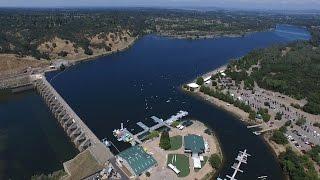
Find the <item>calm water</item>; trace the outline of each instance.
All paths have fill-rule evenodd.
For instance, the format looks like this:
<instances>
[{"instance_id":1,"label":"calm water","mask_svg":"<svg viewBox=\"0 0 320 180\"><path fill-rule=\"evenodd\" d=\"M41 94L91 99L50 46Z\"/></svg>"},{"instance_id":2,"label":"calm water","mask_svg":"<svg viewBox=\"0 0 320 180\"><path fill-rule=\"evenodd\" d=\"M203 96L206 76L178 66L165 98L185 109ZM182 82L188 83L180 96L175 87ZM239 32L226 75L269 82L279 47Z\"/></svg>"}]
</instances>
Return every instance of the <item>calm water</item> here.
<instances>
[{"instance_id":1,"label":"calm water","mask_svg":"<svg viewBox=\"0 0 320 180\"><path fill-rule=\"evenodd\" d=\"M99 138L107 138L113 141L121 151L129 146L116 141L112 134L112 129L119 128L122 121L128 129L137 132L141 130L135 123L141 121L151 126L150 116L155 115L162 118L166 118L182 109L190 112L192 118L200 120L210 126L216 133L221 143L222 148L225 154L226 162L221 174L231 173L231 166L238 151L246 148L252 156L248 164L243 166L245 174L239 174L238 179L254 179L262 175L267 175L272 179L282 179L282 173L276 160L270 152L266 144L259 137L254 135L233 116L221 110L179 90L180 85L200 75L224 64L231 58L239 57L244 55L253 49L269 46L275 43L283 43L297 39L309 37L304 29L295 28L290 26L279 26L281 31L255 33L245 37L233 38L223 38L193 41L172 39L150 35L142 38L131 48L124 52L101 58L95 61L86 62L70 68L54 78L51 83ZM48 172L62 166L58 163L74 153L67 138L64 139L64 134L39 98L35 93L27 93L17 100L15 99L0 105L3 110L6 118L0 118L0 127L10 123L10 127L4 126L4 135L7 129L14 129L11 131L17 131L12 143L21 146L17 151L12 144L9 156L12 160L20 163L20 167L10 164L11 160L5 162L8 168L5 172L12 176L19 172L28 175L38 172ZM20 125L31 130L34 134L27 136L35 142L30 145L26 145L29 141L17 138L21 136L26 136L25 132L20 132ZM33 163L34 156L42 156L47 162ZM13 122L9 120L14 112L18 112ZM18 152L23 151L29 152L33 150L34 153L23 155ZM30 162L32 167L26 170L22 168ZM44 135L47 129L51 129L51 136ZM52 78L56 73L47 74L48 79ZM57 137L48 142L52 135ZM20 111L24 108L24 114ZM27 148L31 146L32 150Z\"/></svg>"}]
</instances>

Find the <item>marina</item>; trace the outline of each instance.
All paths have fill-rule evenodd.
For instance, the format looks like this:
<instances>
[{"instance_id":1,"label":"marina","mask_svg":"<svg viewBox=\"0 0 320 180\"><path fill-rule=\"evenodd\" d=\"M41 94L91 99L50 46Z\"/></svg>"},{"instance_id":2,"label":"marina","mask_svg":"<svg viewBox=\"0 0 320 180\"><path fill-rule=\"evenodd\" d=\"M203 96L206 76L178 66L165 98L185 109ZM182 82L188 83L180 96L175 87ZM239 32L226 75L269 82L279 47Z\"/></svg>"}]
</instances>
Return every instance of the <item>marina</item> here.
<instances>
[{"instance_id":1,"label":"marina","mask_svg":"<svg viewBox=\"0 0 320 180\"><path fill-rule=\"evenodd\" d=\"M244 151L239 151L239 152L238 156L235 159L237 162L232 165L231 168L235 170L234 171L232 175L230 176L231 175L226 175L226 177L231 180L237 180L236 177L237 173L239 172L243 173L244 171L240 169L240 167L242 163L247 164L247 158L252 155L247 153L247 152L246 148ZM222 180L221 178L217 178L217 180ZM225 180L226 180L226 178L224 179Z\"/></svg>"}]
</instances>

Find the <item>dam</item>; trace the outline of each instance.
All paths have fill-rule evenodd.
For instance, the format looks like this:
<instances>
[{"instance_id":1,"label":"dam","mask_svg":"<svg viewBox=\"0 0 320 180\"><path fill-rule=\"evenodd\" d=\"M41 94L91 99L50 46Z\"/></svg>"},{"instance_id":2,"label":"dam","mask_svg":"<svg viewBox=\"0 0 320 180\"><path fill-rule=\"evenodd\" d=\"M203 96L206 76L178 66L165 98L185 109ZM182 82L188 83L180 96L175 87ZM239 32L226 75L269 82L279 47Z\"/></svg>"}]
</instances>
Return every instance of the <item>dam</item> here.
<instances>
[{"instance_id":1,"label":"dam","mask_svg":"<svg viewBox=\"0 0 320 180\"><path fill-rule=\"evenodd\" d=\"M31 79L37 92L38 92L45 102L66 133L69 137L71 141L80 152L84 152L87 148L95 158L100 164L104 163L114 155L111 152L95 135L65 101L46 79L44 75L38 74L36 75L31 75Z\"/></svg>"}]
</instances>

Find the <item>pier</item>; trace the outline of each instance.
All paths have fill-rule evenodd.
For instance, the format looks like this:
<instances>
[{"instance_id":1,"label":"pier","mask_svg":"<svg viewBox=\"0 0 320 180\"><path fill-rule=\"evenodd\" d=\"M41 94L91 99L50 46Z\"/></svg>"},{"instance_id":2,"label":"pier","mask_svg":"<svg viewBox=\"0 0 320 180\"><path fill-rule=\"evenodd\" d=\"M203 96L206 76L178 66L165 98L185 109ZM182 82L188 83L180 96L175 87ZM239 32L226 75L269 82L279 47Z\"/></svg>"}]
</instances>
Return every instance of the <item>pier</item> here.
<instances>
[{"instance_id":1,"label":"pier","mask_svg":"<svg viewBox=\"0 0 320 180\"><path fill-rule=\"evenodd\" d=\"M225 176L231 180L236 180L236 178L235 177L238 172L244 173L242 172L244 171L240 169L241 164L243 163L247 164L247 160L248 156L252 156L249 154L248 154L246 149L242 152L241 150L239 153L236 159L237 162L238 160L238 163L234 163L232 167L230 168L234 169L234 171L232 175L233 176L227 175Z\"/></svg>"},{"instance_id":2,"label":"pier","mask_svg":"<svg viewBox=\"0 0 320 180\"><path fill-rule=\"evenodd\" d=\"M188 115L188 112L180 110L177 114L170 117L169 119L165 120L159 118L155 116L150 117L156 124L155 126L149 127L142 123L143 122L138 122L137 125L141 127L144 130L134 135L133 136L134 140L139 143L141 144L142 142L140 141L144 139L138 137L148 132L154 131L160 128L165 126L166 127L170 129L171 128L170 126L173 122L178 120Z\"/></svg>"},{"instance_id":3,"label":"pier","mask_svg":"<svg viewBox=\"0 0 320 180\"><path fill-rule=\"evenodd\" d=\"M95 135L86 125L81 119L71 108L45 78L46 77L39 74L31 76L34 83L34 87L44 100L55 117L58 121L77 149L82 152L88 149L95 158L100 164L104 163L113 156L109 148L106 147Z\"/></svg>"}]
</instances>

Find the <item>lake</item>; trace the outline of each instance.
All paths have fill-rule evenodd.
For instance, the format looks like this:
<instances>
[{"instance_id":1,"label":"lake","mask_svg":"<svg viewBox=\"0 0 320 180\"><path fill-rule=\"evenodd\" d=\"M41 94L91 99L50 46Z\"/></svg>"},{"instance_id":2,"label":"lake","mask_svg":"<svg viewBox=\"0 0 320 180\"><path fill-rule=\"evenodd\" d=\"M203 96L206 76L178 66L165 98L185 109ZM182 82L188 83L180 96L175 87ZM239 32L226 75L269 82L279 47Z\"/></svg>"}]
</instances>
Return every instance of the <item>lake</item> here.
<instances>
[{"instance_id":1,"label":"lake","mask_svg":"<svg viewBox=\"0 0 320 180\"><path fill-rule=\"evenodd\" d=\"M164 119L181 110L189 111L190 118L197 119L205 123L216 132L225 156L225 163L220 173L221 177L232 173L231 166L239 150L247 149L252 156L248 160L248 164L241 166L245 173L237 175L238 179L255 179L259 176L268 175L269 179L282 179L283 175L276 159L272 154L269 148L260 137L255 135L250 131L237 118L230 114L180 90L180 86L202 74L227 63L230 59L242 56L254 49L266 47L278 43L285 43L299 39L307 39L311 37L305 29L284 25L278 25L275 31L259 32L236 38L224 37L214 39L192 40L181 40L151 35L142 37L129 49L123 52L81 63L68 69L56 76L57 72L47 74L48 81L54 77L51 83L61 95L99 138L108 138L121 150L128 148L128 144L120 143L112 136L113 129L120 128L120 122L124 123L125 127L135 133L142 130L135 123L141 121L149 126L153 124L149 117L154 115ZM45 105L37 94L32 91L5 98L0 105L1 118L0 123L0 170L5 178L11 177L15 179L27 178L36 173L48 173L62 168L61 162L69 159L77 153Z\"/></svg>"}]
</instances>

